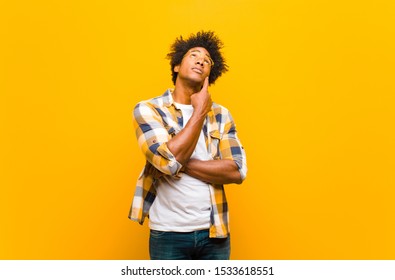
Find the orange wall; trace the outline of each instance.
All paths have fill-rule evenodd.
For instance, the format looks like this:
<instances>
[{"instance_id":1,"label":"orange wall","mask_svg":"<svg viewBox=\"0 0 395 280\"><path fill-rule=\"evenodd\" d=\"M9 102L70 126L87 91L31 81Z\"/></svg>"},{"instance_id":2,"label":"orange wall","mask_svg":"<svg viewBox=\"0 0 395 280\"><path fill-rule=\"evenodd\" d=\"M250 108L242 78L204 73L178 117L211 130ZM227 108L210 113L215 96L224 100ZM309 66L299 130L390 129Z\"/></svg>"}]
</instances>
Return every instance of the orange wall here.
<instances>
[{"instance_id":1,"label":"orange wall","mask_svg":"<svg viewBox=\"0 0 395 280\"><path fill-rule=\"evenodd\" d=\"M0 158L0 259L148 259L148 228L129 221L127 217L136 178L143 165L143 155L138 149L132 126L131 111L137 102L160 94L172 85L168 62L165 57L175 37L203 29L216 31L225 43L225 53L231 70L210 89L215 101L229 108L235 118L248 158L249 174L243 185L229 185L226 190L230 201L233 259L395 259L395 193L394 70L395 6L393 1L315 1L311 0L247 1L155 1L57 1L3 1L0 5L0 115L1 119Z\"/></svg>"}]
</instances>

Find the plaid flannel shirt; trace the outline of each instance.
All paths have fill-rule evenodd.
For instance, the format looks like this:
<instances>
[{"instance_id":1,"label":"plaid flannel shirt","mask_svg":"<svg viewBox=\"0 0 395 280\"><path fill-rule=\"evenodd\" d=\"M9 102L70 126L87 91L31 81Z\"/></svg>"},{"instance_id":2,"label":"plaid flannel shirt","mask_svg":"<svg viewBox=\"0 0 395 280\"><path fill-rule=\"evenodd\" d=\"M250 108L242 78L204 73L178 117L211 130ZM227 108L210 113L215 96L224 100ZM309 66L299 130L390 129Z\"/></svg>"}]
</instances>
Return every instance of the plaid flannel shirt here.
<instances>
[{"instance_id":1,"label":"plaid flannel shirt","mask_svg":"<svg viewBox=\"0 0 395 280\"><path fill-rule=\"evenodd\" d=\"M182 176L181 165L167 147L167 141L183 129L183 119L181 111L176 108L172 98L172 90L168 89L162 96L138 103L134 109L134 116L133 121L139 146L146 158L146 164L138 178L129 218L142 224L149 213L150 208L156 196L157 179L161 176ZM213 103L212 109L207 115L202 127L208 152L212 159L232 159L236 164L244 181L247 171L245 152L237 136L235 125L229 111L221 105ZM229 220L228 207L223 185L210 184L209 189L211 198L210 237L223 238L229 235Z\"/></svg>"}]
</instances>

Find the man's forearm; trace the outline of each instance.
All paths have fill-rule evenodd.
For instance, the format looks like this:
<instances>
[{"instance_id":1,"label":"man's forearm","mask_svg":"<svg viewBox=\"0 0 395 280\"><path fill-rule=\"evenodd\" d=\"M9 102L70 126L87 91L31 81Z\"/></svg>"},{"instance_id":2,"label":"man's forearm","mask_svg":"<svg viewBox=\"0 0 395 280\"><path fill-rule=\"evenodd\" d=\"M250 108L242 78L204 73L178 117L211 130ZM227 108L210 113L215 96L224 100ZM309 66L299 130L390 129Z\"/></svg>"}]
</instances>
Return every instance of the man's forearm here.
<instances>
[{"instance_id":1,"label":"man's forearm","mask_svg":"<svg viewBox=\"0 0 395 280\"><path fill-rule=\"evenodd\" d=\"M224 159L222 160L211 160L205 161L194 159L190 159L185 166L184 172L189 175L193 177L201 180L208 183L215 184L228 184L233 183L240 184L242 181L240 173L236 164L233 160Z\"/></svg>"},{"instance_id":2,"label":"man's forearm","mask_svg":"<svg viewBox=\"0 0 395 280\"><path fill-rule=\"evenodd\" d=\"M196 116L192 115L191 119L190 119L185 127L175 136L167 142L168 149L172 152L176 159L181 165L185 165L190 158L197 144L202 127L204 118L200 116Z\"/></svg>"}]
</instances>

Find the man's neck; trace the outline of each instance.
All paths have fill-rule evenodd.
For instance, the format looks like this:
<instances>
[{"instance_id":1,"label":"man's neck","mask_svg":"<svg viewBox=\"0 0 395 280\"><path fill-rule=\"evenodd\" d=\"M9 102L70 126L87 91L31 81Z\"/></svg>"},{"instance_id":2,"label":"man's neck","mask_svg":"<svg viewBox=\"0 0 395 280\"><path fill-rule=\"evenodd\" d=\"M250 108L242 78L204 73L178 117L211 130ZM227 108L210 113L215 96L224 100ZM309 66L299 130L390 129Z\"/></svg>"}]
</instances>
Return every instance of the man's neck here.
<instances>
[{"instance_id":1,"label":"man's neck","mask_svg":"<svg viewBox=\"0 0 395 280\"><path fill-rule=\"evenodd\" d=\"M178 79L177 79L173 93L173 100L178 103L183 104L191 104L191 95L200 91L201 85L194 85L194 86L183 83Z\"/></svg>"}]
</instances>

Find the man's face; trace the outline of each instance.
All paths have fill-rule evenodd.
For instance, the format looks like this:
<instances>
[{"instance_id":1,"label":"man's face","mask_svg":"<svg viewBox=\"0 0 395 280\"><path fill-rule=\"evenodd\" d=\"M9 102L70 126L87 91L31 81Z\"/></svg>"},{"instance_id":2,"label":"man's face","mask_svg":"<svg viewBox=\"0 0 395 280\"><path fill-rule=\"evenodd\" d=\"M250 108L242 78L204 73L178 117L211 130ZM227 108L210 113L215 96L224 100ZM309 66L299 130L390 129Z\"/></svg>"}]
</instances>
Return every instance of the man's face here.
<instances>
[{"instance_id":1,"label":"man's face","mask_svg":"<svg viewBox=\"0 0 395 280\"><path fill-rule=\"evenodd\" d=\"M210 75L211 68L214 64L208 52L205 48L201 47L194 47L189 50L184 56L182 60L181 64L174 67L174 71L178 73L177 79L185 79L194 82L198 83L202 83L206 77Z\"/></svg>"}]
</instances>

